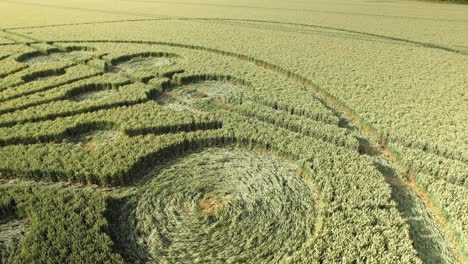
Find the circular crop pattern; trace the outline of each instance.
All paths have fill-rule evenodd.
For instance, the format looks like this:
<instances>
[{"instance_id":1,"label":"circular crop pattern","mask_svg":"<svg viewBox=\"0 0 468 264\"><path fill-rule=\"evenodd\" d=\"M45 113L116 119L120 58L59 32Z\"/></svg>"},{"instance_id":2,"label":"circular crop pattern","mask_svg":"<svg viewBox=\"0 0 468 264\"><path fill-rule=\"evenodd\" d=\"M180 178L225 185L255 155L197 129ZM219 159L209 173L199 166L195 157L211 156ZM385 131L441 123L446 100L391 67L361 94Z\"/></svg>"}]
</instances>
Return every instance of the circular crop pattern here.
<instances>
[{"instance_id":1,"label":"circular crop pattern","mask_svg":"<svg viewBox=\"0 0 468 264\"><path fill-rule=\"evenodd\" d=\"M424 226L437 226L430 212L413 208L431 208L418 200L411 184L405 184L398 173L399 163L393 164L382 146L372 141L373 132L361 122L359 117L325 90L315 87L312 81L284 67L241 54L205 47L175 43L97 40L76 42L64 41L42 43L37 51L28 50L7 60L8 65L0 69L0 161L0 176L8 180L43 180L56 187L62 182L95 185L89 193L79 188L72 192L69 186L59 191L36 183L12 184L0 188L25 208L28 220L8 225L0 224L0 236L33 223L18 257L9 254L19 263L48 262L48 256L67 253L55 258L62 263L78 263L85 255L87 262L134 263L245 263L361 262L418 263L420 255L439 262L431 253L437 248L450 252L444 237L421 232L422 225L413 219L425 219ZM411 199L403 198L401 189L407 189ZM5 205L0 198L0 216ZM45 238L54 233L53 241Z\"/></svg>"},{"instance_id":2,"label":"circular crop pattern","mask_svg":"<svg viewBox=\"0 0 468 264\"><path fill-rule=\"evenodd\" d=\"M174 263L197 261L203 262L222 261L278 261L298 250L304 242L312 237L314 229L314 194L312 186L299 174L293 165L270 155L239 149L212 148L180 158L163 167L159 167L151 174L154 178L142 188L140 195L135 199L134 220L136 230L133 230L137 242L148 254L148 258L159 263L167 261Z\"/></svg>"}]
</instances>

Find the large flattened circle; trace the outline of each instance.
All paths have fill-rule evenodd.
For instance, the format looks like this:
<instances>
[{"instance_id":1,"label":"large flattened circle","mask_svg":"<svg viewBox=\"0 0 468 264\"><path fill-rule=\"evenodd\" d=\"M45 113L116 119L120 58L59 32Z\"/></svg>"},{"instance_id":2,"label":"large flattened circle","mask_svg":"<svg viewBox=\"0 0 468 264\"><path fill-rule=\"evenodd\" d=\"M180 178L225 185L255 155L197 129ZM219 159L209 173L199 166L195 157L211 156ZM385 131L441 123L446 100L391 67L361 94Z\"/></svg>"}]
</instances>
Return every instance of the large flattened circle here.
<instances>
[{"instance_id":1,"label":"large flattened circle","mask_svg":"<svg viewBox=\"0 0 468 264\"><path fill-rule=\"evenodd\" d=\"M242 149L213 148L177 159L172 165L162 168L144 188L134 211L137 239L149 254L149 259L158 262L198 262L229 261L276 262L283 259L299 249L303 243L312 238L315 216L314 209L315 205L313 188L292 164L271 155Z\"/></svg>"}]
</instances>

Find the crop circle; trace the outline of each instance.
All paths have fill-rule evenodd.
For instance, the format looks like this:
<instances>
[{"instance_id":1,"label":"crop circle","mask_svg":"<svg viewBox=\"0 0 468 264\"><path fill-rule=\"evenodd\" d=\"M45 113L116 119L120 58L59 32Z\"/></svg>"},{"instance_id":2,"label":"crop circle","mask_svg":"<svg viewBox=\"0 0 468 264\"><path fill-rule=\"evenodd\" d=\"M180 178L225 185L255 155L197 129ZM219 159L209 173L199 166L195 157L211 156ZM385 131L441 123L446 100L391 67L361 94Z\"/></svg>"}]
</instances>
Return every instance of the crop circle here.
<instances>
[{"instance_id":1,"label":"crop circle","mask_svg":"<svg viewBox=\"0 0 468 264\"><path fill-rule=\"evenodd\" d=\"M151 259L156 261L185 262L191 260L202 261L278 261L298 250L305 241L311 238L314 228L314 195L313 188L297 172L293 165L268 154L262 154L241 149L233 149L213 148L178 159L171 165L159 170L158 175L144 187L138 201L134 212L136 225L137 240L148 252Z\"/></svg>"}]
</instances>

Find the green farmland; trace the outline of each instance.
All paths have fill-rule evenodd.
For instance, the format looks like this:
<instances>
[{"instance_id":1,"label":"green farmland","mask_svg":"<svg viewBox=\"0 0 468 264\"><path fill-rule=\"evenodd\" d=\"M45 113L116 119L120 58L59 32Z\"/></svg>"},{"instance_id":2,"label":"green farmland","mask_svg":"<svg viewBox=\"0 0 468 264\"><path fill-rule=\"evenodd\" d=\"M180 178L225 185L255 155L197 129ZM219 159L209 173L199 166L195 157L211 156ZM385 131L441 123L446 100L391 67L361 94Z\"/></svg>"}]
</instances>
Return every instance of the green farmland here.
<instances>
[{"instance_id":1,"label":"green farmland","mask_svg":"<svg viewBox=\"0 0 468 264\"><path fill-rule=\"evenodd\" d=\"M0 263L262 263L468 263L468 7L465 1L354 0L269 1L193 0L70 0L0 0Z\"/></svg>"}]
</instances>

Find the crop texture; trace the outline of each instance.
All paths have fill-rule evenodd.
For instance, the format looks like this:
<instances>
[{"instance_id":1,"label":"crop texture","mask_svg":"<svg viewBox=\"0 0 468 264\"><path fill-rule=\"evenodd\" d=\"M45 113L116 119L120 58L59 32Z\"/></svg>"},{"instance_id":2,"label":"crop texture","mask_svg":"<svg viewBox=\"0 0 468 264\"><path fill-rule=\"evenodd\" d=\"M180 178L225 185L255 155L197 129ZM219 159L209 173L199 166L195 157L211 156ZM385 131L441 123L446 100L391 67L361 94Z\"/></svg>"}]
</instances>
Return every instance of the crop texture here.
<instances>
[{"instance_id":1,"label":"crop texture","mask_svg":"<svg viewBox=\"0 0 468 264\"><path fill-rule=\"evenodd\" d=\"M105 2L67 3L51 0L40 2L0 1L0 96L0 263L413 263L462 263L467 260L468 165L466 89L466 43L461 36L467 20L450 4L436 10L421 3L364 2L367 12L356 4L340 1L305 3L272 1L270 7L256 1L248 4L209 2L119 1L119 7L110 7ZM47 24L39 22L37 8L50 13ZM10 13L20 11L31 19L13 18ZM212 17L216 12L227 18ZM422 21L427 24L422 35Z\"/></svg>"}]
</instances>

